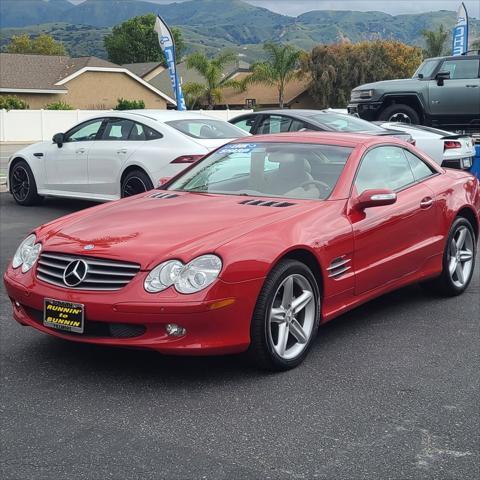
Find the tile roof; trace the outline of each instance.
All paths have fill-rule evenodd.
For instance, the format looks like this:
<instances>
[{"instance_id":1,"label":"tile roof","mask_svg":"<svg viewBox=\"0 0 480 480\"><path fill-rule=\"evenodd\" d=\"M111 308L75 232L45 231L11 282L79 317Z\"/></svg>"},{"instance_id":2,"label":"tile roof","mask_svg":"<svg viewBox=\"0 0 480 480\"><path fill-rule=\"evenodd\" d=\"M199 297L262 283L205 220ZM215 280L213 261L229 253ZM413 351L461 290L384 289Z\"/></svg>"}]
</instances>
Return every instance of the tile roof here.
<instances>
[{"instance_id":1,"label":"tile roof","mask_svg":"<svg viewBox=\"0 0 480 480\"><path fill-rule=\"evenodd\" d=\"M71 58L67 56L54 56L42 55L20 54L0 53L0 88L23 89L54 90L63 91L67 90L64 86L56 85L56 83L85 67L121 68L117 65L96 57L83 57Z\"/></svg>"},{"instance_id":2,"label":"tile roof","mask_svg":"<svg viewBox=\"0 0 480 480\"><path fill-rule=\"evenodd\" d=\"M129 70L136 75L142 78L153 70L163 65L158 62L144 62L142 63L137 63L123 64L122 67Z\"/></svg>"}]
</instances>

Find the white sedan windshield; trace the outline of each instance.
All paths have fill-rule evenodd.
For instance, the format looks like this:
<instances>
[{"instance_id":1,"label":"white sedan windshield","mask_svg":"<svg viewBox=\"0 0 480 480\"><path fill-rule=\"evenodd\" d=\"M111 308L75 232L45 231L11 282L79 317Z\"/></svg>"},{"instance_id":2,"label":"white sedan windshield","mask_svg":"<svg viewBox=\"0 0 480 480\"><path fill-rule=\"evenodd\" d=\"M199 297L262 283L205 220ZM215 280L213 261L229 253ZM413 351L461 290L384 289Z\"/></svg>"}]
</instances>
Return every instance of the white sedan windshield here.
<instances>
[{"instance_id":1,"label":"white sedan windshield","mask_svg":"<svg viewBox=\"0 0 480 480\"><path fill-rule=\"evenodd\" d=\"M325 199L330 195L353 149L341 146L293 143L262 143L238 143L225 145L202 161L170 185L169 190L224 194L290 198Z\"/></svg>"}]
</instances>

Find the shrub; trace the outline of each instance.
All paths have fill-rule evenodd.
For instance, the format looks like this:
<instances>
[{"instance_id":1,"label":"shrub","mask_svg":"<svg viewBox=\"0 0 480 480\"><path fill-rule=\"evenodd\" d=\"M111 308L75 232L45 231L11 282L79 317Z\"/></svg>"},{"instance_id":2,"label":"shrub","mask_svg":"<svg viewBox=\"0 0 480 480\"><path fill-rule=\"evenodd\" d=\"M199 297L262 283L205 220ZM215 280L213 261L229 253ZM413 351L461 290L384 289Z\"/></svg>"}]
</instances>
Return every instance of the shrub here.
<instances>
[{"instance_id":1,"label":"shrub","mask_svg":"<svg viewBox=\"0 0 480 480\"><path fill-rule=\"evenodd\" d=\"M44 108L47 110L72 110L75 108L65 102L61 101L56 101L58 102L53 102L49 104L47 104Z\"/></svg>"},{"instance_id":2,"label":"shrub","mask_svg":"<svg viewBox=\"0 0 480 480\"><path fill-rule=\"evenodd\" d=\"M114 110L126 110L139 109L143 109L145 108L145 104L143 100L129 100L121 98L118 101L117 105Z\"/></svg>"},{"instance_id":3,"label":"shrub","mask_svg":"<svg viewBox=\"0 0 480 480\"><path fill-rule=\"evenodd\" d=\"M0 109L10 110L14 109L19 110L29 109L29 105L23 100L16 96L12 95L8 95L6 96L0 96Z\"/></svg>"}]
</instances>

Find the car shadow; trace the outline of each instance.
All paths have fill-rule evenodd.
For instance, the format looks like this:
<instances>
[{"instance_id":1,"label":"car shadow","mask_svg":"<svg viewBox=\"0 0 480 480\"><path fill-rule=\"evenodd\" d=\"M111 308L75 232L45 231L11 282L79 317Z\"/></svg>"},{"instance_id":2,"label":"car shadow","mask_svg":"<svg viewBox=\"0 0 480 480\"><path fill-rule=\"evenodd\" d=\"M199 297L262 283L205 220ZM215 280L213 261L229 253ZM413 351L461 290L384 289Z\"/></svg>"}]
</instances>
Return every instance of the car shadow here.
<instances>
[{"instance_id":1,"label":"car shadow","mask_svg":"<svg viewBox=\"0 0 480 480\"><path fill-rule=\"evenodd\" d=\"M210 384L240 381L244 379L261 379L276 374L259 370L248 363L244 355L209 356L191 357L161 355L153 351L100 346L71 342L42 335L35 338L34 352L30 353L43 368L52 368L53 374L65 379L69 377L79 382L99 381L102 377L116 377L121 382L140 384L157 380L163 384L167 383L169 386L191 384L204 381ZM372 317L376 324L394 323L399 321L395 317L396 311L418 305L428 306L429 301L438 302L438 298L427 297L419 287L414 285L385 295L366 304L320 327L319 338L314 344L312 350L316 358L311 354L299 368L309 368L309 362L321 361L323 356L332 352L322 353L322 348L329 350L328 344L336 344L340 341L354 341L359 331L372 328ZM295 374L291 371L280 374L285 375ZM412 322L416 320L412 315ZM402 328L409 327L402 324Z\"/></svg>"}]
</instances>

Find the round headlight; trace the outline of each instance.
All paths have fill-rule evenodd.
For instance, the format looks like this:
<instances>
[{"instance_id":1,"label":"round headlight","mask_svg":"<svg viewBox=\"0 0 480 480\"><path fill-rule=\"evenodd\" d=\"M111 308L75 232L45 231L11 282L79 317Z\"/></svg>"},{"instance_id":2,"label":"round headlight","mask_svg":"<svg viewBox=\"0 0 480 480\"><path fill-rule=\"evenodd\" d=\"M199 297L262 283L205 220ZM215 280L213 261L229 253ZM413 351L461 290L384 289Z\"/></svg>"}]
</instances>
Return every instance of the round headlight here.
<instances>
[{"instance_id":1,"label":"round headlight","mask_svg":"<svg viewBox=\"0 0 480 480\"><path fill-rule=\"evenodd\" d=\"M195 259L186 265L178 260L172 260L161 263L150 272L145 280L144 285L145 290L151 293L160 292L173 285L178 292L187 294L199 291L209 286L218 276L222 267L222 263L220 258L214 255L203 255Z\"/></svg>"},{"instance_id":2,"label":"round headlight","mask_svg":"<svg viewBox=\"0 0 480 480\"><path fill-rule=\"evenodd\" d=\"M157 266L150 272L145 280L144 285L145 290L151 293L159 292L173 285L180 272L184 266L179 260L172 260L170 261L164 262Z\"/></svg>"},{"instance_id":3,"label":"round headlight","mask_svg":"<svg viewBox=\"0 0 480 480\"><path fill-rule=\"evenodd\" d=\"M12 262L13 269L14 268L22 267L22 272L25 273L30 270L37 260L40 254L41 250L41 244L36 242L36 236L33 234L27 237L20 245L15 253Z\"/></svg>"},{"instance_id":4,"label":"round headlight","mask_svg":"<svg viewBox=\"0 0 480 480\"><path fill-rule=\"evenodd\" d=\"M178 292L187 294L199 291L209 286L218 276L222 267L222 263L220 258L214 255L205 255L198 257L186 265L182 270L179 276L175 282L175 287Z\"/></svg>"}]
</instances>

